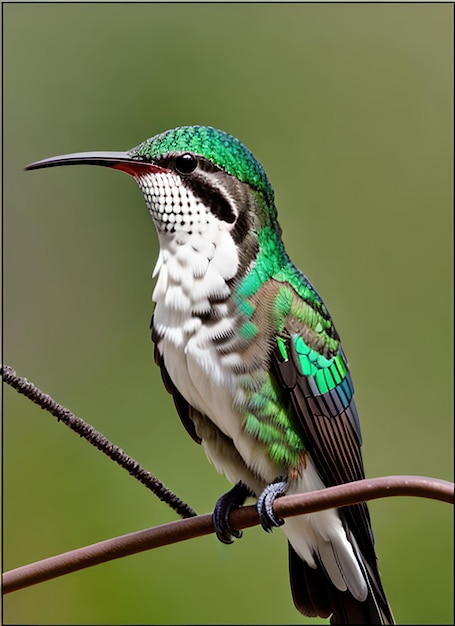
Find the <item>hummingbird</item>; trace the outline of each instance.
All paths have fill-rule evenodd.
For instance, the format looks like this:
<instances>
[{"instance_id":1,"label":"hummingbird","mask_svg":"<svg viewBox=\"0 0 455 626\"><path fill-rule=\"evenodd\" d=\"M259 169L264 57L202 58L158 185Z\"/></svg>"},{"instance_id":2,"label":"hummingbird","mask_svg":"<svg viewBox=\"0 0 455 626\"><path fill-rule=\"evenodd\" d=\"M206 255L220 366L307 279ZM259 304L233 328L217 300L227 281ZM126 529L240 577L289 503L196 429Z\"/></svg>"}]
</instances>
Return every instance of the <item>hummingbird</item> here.
<instances>
[{"instance_id":1,"label":"hummingbird","mask_svg":"<svg viewBox=\"0 0 455 626\"><path fill-rule=\"evenodd\" d=\"M153 276L157 278L152 297L155 304L151 325L154 353L166 390L171 394L182 423L193 440L204 447L209 462L234 485L214 506L213 521L219 540L229 544L242 533L230 525L229 514L254 496L262 528L269 532L280 525L288 539L290 583L295 606L304 616L329 618L333 624L393 624L393 617L381 582L368 508L365 503L282 519L274 515L273 501L284 494L297 494L363 479L362 439L352 380L340 339L326 305L307 277L292 263L284 247L272 187L263 168L252 152L233 136L215 128L200 125L178 127L159 134L124 152L83 152L53 157L27 165L26 170L74 164L102 165L131 175L141 189L159 240L159 253Z\"/></svg>"}]
</instances>

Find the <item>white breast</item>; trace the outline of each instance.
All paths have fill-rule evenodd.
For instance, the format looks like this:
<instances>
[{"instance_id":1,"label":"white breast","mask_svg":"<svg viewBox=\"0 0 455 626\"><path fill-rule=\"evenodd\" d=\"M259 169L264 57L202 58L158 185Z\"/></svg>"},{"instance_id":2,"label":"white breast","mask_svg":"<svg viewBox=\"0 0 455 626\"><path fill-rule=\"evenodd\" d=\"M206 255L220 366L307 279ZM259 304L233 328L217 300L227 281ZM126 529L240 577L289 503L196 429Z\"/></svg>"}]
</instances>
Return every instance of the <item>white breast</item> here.
<instances>
[{"instance_id":1,"label":"white breast","mask_svg":"<svg viewBox=\"0 0 455 626\"><path fill-rule=\"evenodd\" d=\"M231 293L226 281L234 277L238 267L237 249L228 231L219 227L220 223L214 220L209 229L202 234L160 234L160 252L154 274L159 276L152 298L156 303L153 323L159 338L158 349L163 357L165 366L174 384L189 404L211 420L233 443L248 467L263 477L264 481L272 481L278 476L278 469L268 458L262 444L242 431L242 414L235 408L242 405L243 394L232 366L236 359L236 355L223 355L216 347L214 338L228 334L236 322L235 316L230 316L227 304L223 302ZM243 476L233 476L232 467L228 470L221 458L213 458L207 445L206 452L219 471L224 471L230 480L240 480ZM212 305L221 317L207 326L193 314L209 312ZM213 305L208 300L212 298L221 302Z\"/></svg>"}]
</instances>

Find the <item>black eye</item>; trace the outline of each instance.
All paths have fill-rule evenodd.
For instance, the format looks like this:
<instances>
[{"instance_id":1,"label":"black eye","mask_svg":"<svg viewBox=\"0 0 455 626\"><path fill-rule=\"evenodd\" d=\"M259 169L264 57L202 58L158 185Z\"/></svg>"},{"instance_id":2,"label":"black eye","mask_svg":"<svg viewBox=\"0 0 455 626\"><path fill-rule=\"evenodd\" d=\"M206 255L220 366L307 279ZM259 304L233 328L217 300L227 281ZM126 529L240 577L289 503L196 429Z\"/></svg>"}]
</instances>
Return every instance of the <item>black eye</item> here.
<instances>
[{"instance_id":1,"label":"black eye","mask_svg":"<svg viewBox=\"0 0 455 626\"><path fill-rule=\"evenodd\" d=\"M178 173L183 174L188 174L192 172L196 169L197 165L197 160L195 156L189 153L184 153L176 158L175 163L175 168Z\"/></svg>"}]
</instances>

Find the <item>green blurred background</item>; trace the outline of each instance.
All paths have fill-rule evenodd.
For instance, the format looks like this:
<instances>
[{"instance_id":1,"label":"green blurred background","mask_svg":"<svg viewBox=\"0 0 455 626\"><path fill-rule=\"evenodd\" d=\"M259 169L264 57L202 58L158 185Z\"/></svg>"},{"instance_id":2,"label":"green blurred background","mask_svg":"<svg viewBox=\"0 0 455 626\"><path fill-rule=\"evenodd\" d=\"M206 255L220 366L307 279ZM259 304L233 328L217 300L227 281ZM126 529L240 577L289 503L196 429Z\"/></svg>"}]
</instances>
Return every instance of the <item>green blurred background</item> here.
<instances>
[{"instance_id":1,"label":"green blurred background","mask_svg":"<svg viewBox=\"0 0 455 626\"><path fill-rule=\"evenodd\" d=\"M4 361L117 443L202 514L209 511L228 485L183 430L154 362L149 330L153 270L158 243L139 190L130 178L102 168L63 168L24 173L23 165L48 156L77 151L126 149L163 130L185 124L211 124L238 136L261 160L274 186L285 242L292 258L316 285L333 314L351 364L363 428L366 475L417 474L452 480L452 34L452 5L263 4L7 4L4 15ZM105 564L6 596L3 621L12 624L241 624L325 623L302 618L293 607L288 584L286 540L280 531L269 536L255 527L233 546L222 546L213 535ZM177 519L175 514L104 456L10 388L4 389L4 570L100 540ZM391 498L370 504L383 580L398 623L431 624L453 623L452 510L448 504L413 498Z\"/></svg>"}]
</instances>

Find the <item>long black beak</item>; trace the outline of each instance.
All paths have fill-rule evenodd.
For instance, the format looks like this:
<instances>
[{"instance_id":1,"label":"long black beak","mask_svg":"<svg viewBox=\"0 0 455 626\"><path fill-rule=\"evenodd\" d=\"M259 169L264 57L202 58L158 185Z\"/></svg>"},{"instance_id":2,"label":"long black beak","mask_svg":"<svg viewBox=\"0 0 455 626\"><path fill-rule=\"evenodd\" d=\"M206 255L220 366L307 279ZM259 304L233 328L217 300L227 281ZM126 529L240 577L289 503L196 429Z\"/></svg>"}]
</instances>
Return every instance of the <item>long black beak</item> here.
<instances>
[{"instance_id":1,"label":"long black beak","mask_svg":"<svg viewBox=\"0 0 455 626\"><path fill-rule=\"evenodd\" d=\"M23 169L31 170L57 166L82 164L83 165L95 165L108 167L122 171L134 177L139 177L147 173L165 172L165 169L153 163L135 159L127 152L84 152L80 153L69 154L52 157L29 164Z\"/></svg>"}]
</instances>

